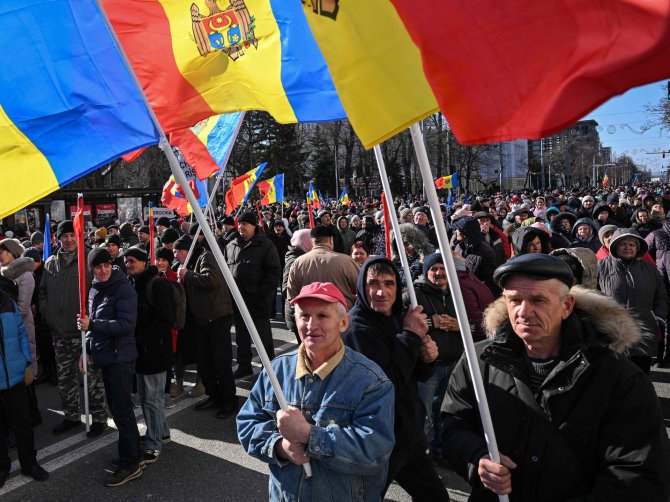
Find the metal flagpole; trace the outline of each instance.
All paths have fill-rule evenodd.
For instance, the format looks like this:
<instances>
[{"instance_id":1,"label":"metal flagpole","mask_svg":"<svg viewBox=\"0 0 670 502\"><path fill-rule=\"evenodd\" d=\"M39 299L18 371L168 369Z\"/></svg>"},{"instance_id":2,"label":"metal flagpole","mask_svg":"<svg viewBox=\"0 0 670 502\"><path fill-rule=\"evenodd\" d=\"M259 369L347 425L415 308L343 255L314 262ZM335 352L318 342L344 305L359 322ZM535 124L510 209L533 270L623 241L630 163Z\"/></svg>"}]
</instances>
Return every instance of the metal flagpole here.
<instances>
[{"instance_id":1,"label":"metal flagpole","mask_svg":"<svg viewBox=\"0 0 670 502\"><path fill-rule=\"evenodd\" d=\"M395 209L391 191L380 146L376 144L374 151L380 174L380 177L388 205L388 209L396 239L396 245L401 262L405 278L405 281L411 305L413 309L417 307L417 303L416 294L414 289L408 262L405 250L402 244L402 237L399 226L396 209Z\"/></svg>"},{"instance_id":2,"label":"metal flagpole","mask_svg":"<svg viewBox=\"0 0 670 502\"><path fill-rule=\"evenodd\" d=\"M282 410L288 411L288 403L272 368L271 363L239 289L228 266L203 213L180 165L153 110L118 38L105 11L100 4L100 0L95 0L98 8L114 40L127 69L144 101L147 110L159 134L159 147L165 154L176 182L180 184L193 210L192 215L196 218L203 233L220 268L256 348L274 391L278 402ZM306 479L312 477L311 465L307 463L303 465Z\"/></svg>"},{"instance_id":3,"label":"metal flagpole","mask_svg":"<svg viewBox=\"0 0 670 502\"><path fill-rule=\"evenodd\" d=\"M500 464L500 455L498 449L489 408L467 316L460 286L449 244L445 225L442 219L438 200L421 131L418 125L414 123L410 128L420 170L423 180L424 189L431 211L436 230L440 248L446 270L463 342L478 405L486 442L491 460L496 463ZM509 498L505 495L499 495L499 501L507 502Z\"/></svg>"}]
</instances>

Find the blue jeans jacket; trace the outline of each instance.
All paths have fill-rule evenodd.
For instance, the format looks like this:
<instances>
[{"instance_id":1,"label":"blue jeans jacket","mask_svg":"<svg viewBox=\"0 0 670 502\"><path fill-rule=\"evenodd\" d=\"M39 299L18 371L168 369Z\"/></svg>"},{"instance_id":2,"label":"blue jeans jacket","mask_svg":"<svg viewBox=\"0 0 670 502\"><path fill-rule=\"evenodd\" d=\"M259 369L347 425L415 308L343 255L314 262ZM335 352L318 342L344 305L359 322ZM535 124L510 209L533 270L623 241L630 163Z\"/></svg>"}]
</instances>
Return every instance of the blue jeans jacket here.
<instances>
[{"instance_id":1,"label":"blue jeans jacket","mask_svg":"<svg viewBox=\"0 0 670 502\"><path fill-rule=\"evenodd\" d=\"M311 459L313 477L307 481L302 467L277 458L274 451L275 444L281 437L276 425L276 414L280 408L266 373L262 373L237 418L238 437L247 452L270 465L270 501L379 501L385 484L389 456L394 444L394 388L379 366L346 346L344 358L323 381L316 375L307 375L296 381L297 350L278 357L271 363L290 406L299 408L312 427L306 453Z\"/></svg>"}]
</instances>

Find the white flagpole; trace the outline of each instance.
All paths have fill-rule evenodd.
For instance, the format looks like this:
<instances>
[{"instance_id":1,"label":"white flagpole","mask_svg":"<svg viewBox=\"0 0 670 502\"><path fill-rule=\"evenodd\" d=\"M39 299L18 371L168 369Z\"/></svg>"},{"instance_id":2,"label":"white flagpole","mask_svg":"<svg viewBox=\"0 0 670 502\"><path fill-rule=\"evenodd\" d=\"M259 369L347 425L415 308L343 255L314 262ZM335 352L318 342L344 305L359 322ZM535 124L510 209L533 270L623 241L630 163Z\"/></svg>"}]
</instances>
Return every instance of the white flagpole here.
<instances>
[{"instance_id":1,"label":"white flagpole","mask_svg":"<svg viewBox=\"0 0 670 502\"><path fill-rule=\"evenodd\" d=\"M405 281L412 309L417 307L417 300L410 271L397 216L390 187L380 146L376 144L374 151L386 200L388 206L388 210L396 240L396 245L405 277Z\"/></svg>"},{"instance_id":2,"label":"white flagpole","mask_svg":"<svg viewBox=\"0 0 670 502\"><path fill-rule=\"evenodd\" d=\"M188 182L156 116L117 36L106 13L100 4L100 0L96 0L96 3L130 75L145 104L147 110L160 136L159 146L167 158L176 182L180 184L193 210L192 215L196 218L203 233L220 268L256 348L274 391L278 402L282 410L288 411L288 403L282 390L265 349L238 287L227 265L224 257L219 247L193 192L188 184ZM310 464L306 462L303 466L307 480L313 476Z\"/></svg>"},{"instance_id":3,"label":"white flagpole","mask_svg":"<svg viewBox=\"0 0 670 502\"><path fill-rule=\"evenodd\" d=\"M500 463L500 456L482 378L466 312L462 294L448 240L445 223L442 218L436 191L421 130L417 122L410 127L411 134L423 180L424 191L429 204L448 278L450 288L464 345L465 354L467 359L478 405L486 442L491 460L496 463ZM509 501L507 495L499 495L499 501L504 502Z\"/></svg>"}]
</instances>

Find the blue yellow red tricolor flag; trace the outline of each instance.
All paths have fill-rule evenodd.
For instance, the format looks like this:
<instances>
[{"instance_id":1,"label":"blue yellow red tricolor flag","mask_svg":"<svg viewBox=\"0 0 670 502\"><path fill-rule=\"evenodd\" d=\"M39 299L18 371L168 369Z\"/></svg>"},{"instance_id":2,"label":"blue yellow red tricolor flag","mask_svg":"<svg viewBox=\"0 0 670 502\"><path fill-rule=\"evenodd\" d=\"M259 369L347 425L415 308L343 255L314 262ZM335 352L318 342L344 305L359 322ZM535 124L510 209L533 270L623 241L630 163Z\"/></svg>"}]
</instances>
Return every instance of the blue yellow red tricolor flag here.
<instances>
[{"instance_id":1,"label":"blue yellow red tricolor flag","mask_svg":"<svg viewBox=\"0 0 670 502\"><path fill-rule=\"evenodd\" d=\"M340 196L339 201L342 205L349 206L350 203L347 188L345 187L342 192Z\"/></svg>"},{"instance_id":2,"label":"blue yellow red tricolor flag","mask_svg":"<svg viewBox=\"0 0 670 502\"><path fill-rule=\"evenodd\" d=\"M14 0L1 3L0 12L0 98L0 166L3 184L7 188L0 199L0 218L8 215L97 168L126 153L158 142L159 135L113 41L94 0Z\"/></svg>"},{"instance_id":3,"label":"blue yellow red tricolor flag","mask_svg":"<svg viewBox=\"0 0 670 502\"><path fill-rule=\"evenodd\" d=\"M605 173L602 182L602 186L605 187L607 186L609 182L609 178L607 174L608 173Z\"/></svg>"},{"instance_id":4,"label":"blue yellow red tricolor flag","mask_svg":"<svg viewBox=\"0 0 670 502\"><path fill-rule=\"evenodd\" d=\"M339 95L352 125L364 146L370 148L438 110L437 102L422 70L421 55L391 3L387 0L363 0L365 1L328 2L322 1L302 2L309 25L326 60ZM449 39L438 43L450 46Z\"/></svg>"},{"instance_id":5,"label":"blue yellow red tricolor flag","mask_svg":"<svg viewBox=\"0 0 670 502\"><path fill-rule=\"evenodd\" d=\"M438 189L446 189L455 188L459 186L458 172L452 175L444 176L436 179L435 184Z\"/></svg>"},{"instance_id":6,"label":"blue yellow red tricolor flag","mask_svg":"<svg viewBox=\"0 0 670 502\"><path fill-rule=\"evenodd\" d=\"M237 0L231 1L196 0L185 2L181 0L101 0L104 7L163 129L168 132L192 126L201 120L218 114L247 110L266 110L280 123L323 121L344 119L345 115L325 62L307 25L299 2L279 0Z\"/></svg>"},{"instance_id":7,"label":"blue yellow red tricolor flag","mask_svg":"<svg viewBox=\"0 0 670 502\"><path fill-rule=\"evenodd\" d=\"M172 174L162 189L161 202L163 206L176 212L181 216L186 216L192 212L192 208L185 195L181 186L177 184ZM197 178L193 169L187 163L179 150L175 147L172 148L179 162L181 168L198 202L199 207L203 208L207 206L207 189L205 183Z\"/></svg>"},{"instance_id":8,"label":"blue yellow red tricolor flag","mask_svg":"<svg viewBox=\"0 0 670 502\"><path fill-rule=\"evenodd\" d=\"M232 181L230 187L225 196L226 206L225 215L230 215L235 208L239 205L245 203L251 191L267 164L266 162L240 176Z\"/></svg>"},{"instance_id":9,"label":"blue yellow red tricolor flag","mask_svg":"<svg viewBox=\"0 0 670 502\"><path fill-rule=\"evenodd\" d=\"M318 196L316 191L313 186L312 182L310 182L309 189L307 193L307 201L309 205L310 203L313 207L317 209L321 209L321 204Z\"/></svg>"},{"instance_id":10,"label":"blue yellow red tricolor flag","mask_svg":"<svg viewBox=\"0 0 670 502\"><path fill-rule=\"evenodd\" d=\"M261 194L261 205L267 205L278 202L282 202L284 198L284 174L279 174L274 177L267 180L262 180L257 182L257 186Z\"/></svg>"}]
</instances>

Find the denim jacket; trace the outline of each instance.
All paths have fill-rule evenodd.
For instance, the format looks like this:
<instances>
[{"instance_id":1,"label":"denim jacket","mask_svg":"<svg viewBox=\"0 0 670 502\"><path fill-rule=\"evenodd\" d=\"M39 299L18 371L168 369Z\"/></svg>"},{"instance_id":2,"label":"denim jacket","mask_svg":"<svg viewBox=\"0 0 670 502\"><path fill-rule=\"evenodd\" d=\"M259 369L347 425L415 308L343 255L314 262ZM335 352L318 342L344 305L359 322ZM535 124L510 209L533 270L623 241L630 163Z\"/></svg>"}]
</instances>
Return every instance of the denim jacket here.
<instances>
[{"instance_id":1,"label":"denim jacket","mask_svg":"<svg viewBox=\"0 0 670 502\"><path fill-rule=\"evenodd\" d=\"M305 479L303 467L277 458L274 451L275 442L282 439L276 424L276 414L280 408L266 372L262 373L237 418L238 436L247 453L269 464L271 474L269 483L270 501L379 501L385 484L389 457L394 444L393 420L394 398L393 386L378 365L346 346L343 359L323 381L313 373L296 380L297 350L272 360L272 365L289 404L300 409L312 428L305 453L311 458L312 479Z\"/></svg>"}]
</instances>

